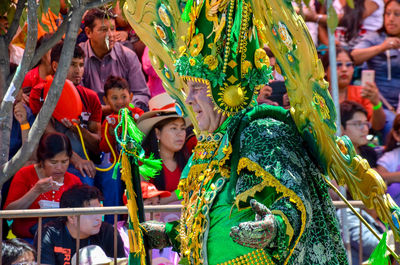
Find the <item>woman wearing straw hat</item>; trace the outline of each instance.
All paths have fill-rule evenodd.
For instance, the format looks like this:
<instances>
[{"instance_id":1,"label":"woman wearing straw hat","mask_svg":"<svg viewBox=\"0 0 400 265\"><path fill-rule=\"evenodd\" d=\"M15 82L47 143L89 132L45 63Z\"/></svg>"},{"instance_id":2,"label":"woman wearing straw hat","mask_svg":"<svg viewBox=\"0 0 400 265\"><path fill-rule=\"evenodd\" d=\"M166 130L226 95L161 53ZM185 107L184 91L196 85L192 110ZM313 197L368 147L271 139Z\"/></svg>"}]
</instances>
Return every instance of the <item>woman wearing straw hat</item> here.
<instances>
[{"instance_id":1,"label":"woman wearing straw hat","mask_svg":"<svg viewBox=\"0 0 400 265\"><path fill-rule=\"evenodd\" d=\"M163 162L163 169L152 181L158 190L165 190L171 192L171 196L160 199L160 204L166 204L179 200L176 191L182 171L188 159L189 153L185 148L186 130L189 120L184 118L178 114L175 108L175 101L166 93L162 93L150 99L149 104L150 111L142 115L137 122L138 127L146 136L143 146L148 154L153 153L156 158L161 158Z\"/></svg>"}]
</instances>

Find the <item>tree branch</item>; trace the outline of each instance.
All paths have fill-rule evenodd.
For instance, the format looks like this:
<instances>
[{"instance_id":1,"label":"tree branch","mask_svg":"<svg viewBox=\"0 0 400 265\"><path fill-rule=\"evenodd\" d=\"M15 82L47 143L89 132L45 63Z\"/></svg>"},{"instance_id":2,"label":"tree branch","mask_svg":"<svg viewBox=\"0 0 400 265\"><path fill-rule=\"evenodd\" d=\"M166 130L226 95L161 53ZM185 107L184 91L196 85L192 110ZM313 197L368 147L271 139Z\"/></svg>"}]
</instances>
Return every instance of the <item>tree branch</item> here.
<instances>
[{"instance_id":1,"label":"tree branch","mask_svg":"<svg viewBox=\"0 0 400 265\"><path fill-rule=\"evenodd\" d=\"M96 8L96 7L104 5L110 2L112 2L112 0L99 0L97 1L89 1L85 3L84 1L84 3L87 9L89 9Z\"/></svg>"},{"instance_id":2,"label":"tree branch","mask_svg":"<svg viewBox=\"0 0 400 265\"><path fill-rule=\"evenodd\" d=\"M29 68L33 68L40 60L46 53L49 50L53 47L61 40L67 29L68 23L67 19L65 19L57 29L57 31L46 41L37 49L35 53Z\"/></svg>"},{"instance_id":3,"label":"tree branch","mask_svg":"<svg viewBox=\"0 0 400 265\"><path fill-rule=\"evenodd\" d=\"M20 88L24 78L23 78L26 74L36 46L37 32L38 32L37 25L37 7L36 0L28 0L28 15L27 19L28 23L28 33L27 37L26 48L23 56L22 63L18 67L9 87L3 97L3 100L0 109L0 141L2 144L0 147L0 165L4 165L8 159L9 153L10 133L12 124L12 120L13 104L16 96Z\"/></svg>"},{"instance_id":4,"label":"tree branch","mask_svg":"<svg viewBox=\"0 0 400 265\"><path fill-rule=\"evenodd\" d=\"M19 0L17 4L16 10L12 21L10 26L7 32L6 37L6 41L8 45L12 40L17 31L19 26L19 22L24 9L25 9L25 5L27 0Z\"/></svg>"},{"instance_id":5,"label":"tree branch","mask_svg":"<svg viewBox=\"0 0 400 265\"><path fill-rule=\"evenodd\" d=\"M30 130L27 140L13 158L1 167L0 176L0 186L19 170L20 167L27 161L39 142L41 136L44 132L61 94L72 58L81 21L81 19L86 9L85 7L79 7L76 9L72 9L67 20L69 21L66 35L60 59L60 63L56 73L43 106Z\"/></svg>"}]
</instances>

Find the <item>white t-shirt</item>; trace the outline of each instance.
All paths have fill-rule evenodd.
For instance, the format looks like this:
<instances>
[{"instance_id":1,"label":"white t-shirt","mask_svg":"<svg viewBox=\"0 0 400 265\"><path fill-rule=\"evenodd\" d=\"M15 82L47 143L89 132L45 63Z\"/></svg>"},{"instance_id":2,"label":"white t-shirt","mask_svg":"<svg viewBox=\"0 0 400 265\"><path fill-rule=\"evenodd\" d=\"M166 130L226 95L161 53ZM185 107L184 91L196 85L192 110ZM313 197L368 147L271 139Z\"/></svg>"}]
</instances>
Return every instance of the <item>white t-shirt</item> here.
<instances>
[{"instance_id":1,"label":"white t-shirt","mask_svg":"<svg viewBox=\"0 0 400 265\"><path fill-rule=\"evenodd\" d=\"M382 166L388 170L390 172L395 172L400 171L400 148L397 148L389 152L384 153L384 154L377 162L378 165Z\"/></svg>"},{"instance_id":2,"label":"white t-shirt","mask_svg":"<svg viewBox=\"0 0 400 265\"><path fill-rule=\"evenodd\" d=\"M374 2L378 5L378 9L374 11L371 15L365 18L363 22L363 26L362 27L366 30L372 31L376 31L380 29L383 25L383 19L384 19L383 15L384 11L384 1L382 0L371 0Z\"/></svg>"}]
</instances>

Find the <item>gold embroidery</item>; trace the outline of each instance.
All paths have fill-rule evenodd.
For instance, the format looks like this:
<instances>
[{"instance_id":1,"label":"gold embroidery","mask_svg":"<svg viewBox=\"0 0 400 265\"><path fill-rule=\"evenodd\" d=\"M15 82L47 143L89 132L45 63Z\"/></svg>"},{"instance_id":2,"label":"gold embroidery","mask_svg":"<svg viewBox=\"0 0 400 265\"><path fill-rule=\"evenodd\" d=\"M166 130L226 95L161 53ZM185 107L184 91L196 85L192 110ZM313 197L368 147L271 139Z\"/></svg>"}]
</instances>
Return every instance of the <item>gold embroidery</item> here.
<instances>
[{"instance_id":1,"label":"gold embroidery","mask_svg":"<svg viewBox=\"0 0 400 265\"><path fill-rule=\"evenodd\" d=\"M247 158L240 158L237 170L238 174L239 174L241 170L245 168L250 171L254 172L257 177L263 177L263 182L257 185L251 189L237 196L236 201L236 205L238 205L238 201L245 201L248 195L252 193L253 196L256 191L262 191L261 187L270 186L276 188L277 192L281 193L285 196L290 198L291 202L293 202L301 213L301 226L299 235L296 240L284 264L286 264L293 253L294 249L298 243L303 233L305 228L307 215L305 207L302 201L294 191L286 187L278 180L272 175L255 162Z\"/></svg>"},{"instance_id":2,"label":"gold embroidery","mask_svg":"<svg viewBox=\"0 0 400 265\"><path fill-rule=\"evenodd\" d=\"M288 235L289 239L289 245L293 237L294 233L293 227L291 225L287 217L282 211L278 210L272 210L271 212L276 215L278 215L282 218L285 223L286 227L286 234Z\"/></svg>"}]
</instances>

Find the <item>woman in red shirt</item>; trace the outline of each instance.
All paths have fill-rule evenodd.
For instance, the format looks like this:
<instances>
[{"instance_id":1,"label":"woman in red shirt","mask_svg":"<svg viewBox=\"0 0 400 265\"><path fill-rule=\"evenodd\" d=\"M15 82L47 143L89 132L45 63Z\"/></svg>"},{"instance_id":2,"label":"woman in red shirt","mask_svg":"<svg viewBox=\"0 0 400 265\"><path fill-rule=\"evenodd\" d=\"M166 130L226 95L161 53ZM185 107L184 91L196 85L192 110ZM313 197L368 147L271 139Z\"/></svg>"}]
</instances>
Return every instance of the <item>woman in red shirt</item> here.
<instances>
[{"instance_id":1,"label":"woman in red shirt","mask_svg":"<svg viewBox=\"0 0 400 265\"><path fill-rule=\"evenodd\" d=\"M50 133L44 135L41 139L37 151L37 156L38 162L32 165L21 168L13 178L11 184L4 208L6 210L59 208L59 201L63 192L73 186L81 183L80 179L76 176L67 172L72 154L72 148L69 140L64 134L58 133ZM36 217L26 219L15 219L12 226L12 231L17 237L26 238L33 238L35 230L30 228L36 227L37 221Z\"/></svg>"},{"instance_id":2,"label":"woman in red shirt","mask_svg":"<svg viewBox=\"0 0 400 265\"><path fill-rule=\"evenodd\" d=\"M185 148L186 132L187 121L176 112L174 100L166 93L162 93L150 99L149 104L150 111L142 115L138 121L138 127L146 136L143 145L147 155L154 154L156 158L161 158L163 163L163 168L159 174L151 180L159 191L170 191L173 195L161 199L160 204L166 204L178 200L177 196L175 192L178 186L182 170L186 164L189 155Z\"/></svg>"}]
</instances>

